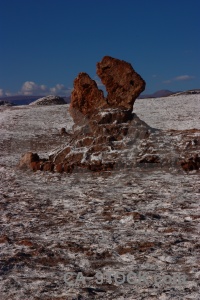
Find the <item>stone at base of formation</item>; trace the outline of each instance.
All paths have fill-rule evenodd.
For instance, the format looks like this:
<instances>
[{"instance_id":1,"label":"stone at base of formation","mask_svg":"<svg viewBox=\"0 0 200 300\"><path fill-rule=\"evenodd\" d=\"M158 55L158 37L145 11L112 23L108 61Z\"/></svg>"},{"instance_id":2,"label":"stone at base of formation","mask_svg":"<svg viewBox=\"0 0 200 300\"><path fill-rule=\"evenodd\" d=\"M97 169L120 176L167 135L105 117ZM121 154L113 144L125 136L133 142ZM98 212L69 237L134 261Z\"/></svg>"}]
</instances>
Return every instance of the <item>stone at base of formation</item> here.
<instances>
[{"instance_id":1,"label":"stone at base of formation","mask_svg":"<svg viewBox=\"0 0 200 300\"><path fill-rule=\"evenodd\" d=\"M106 56L97 65L97 73L105 86L107 91L107 97L104 97L103 91L99 89L96 82L90 78L88 74L81 72L74 81L74 89L71 96L71 101L69 111L74 121L73 132L67 145L61 145L60 149L53 152L48 159L40 159L37 154L29 153L24 155L21 160L19 166L30 168L34 171L41 170L46 171L65 172L69 173L91 171L95 172L117 170L124 168L142 167L146 168L153 167L161 168L166 167L182 167L185 171L199 168L199 162L193 160L188 163L187 160L180 160L180 153L184 157L184 146L182 150L176 143L176 140L171 137L174 133L153 129L141 120L132 112L134 103L136 99L145 88L145 82L140 75L136 73L130 64L124 61ZM61 128L61 135L67 134L65 128ZM188 138L189 135L183 132L183 140ZM192 149L191 155L195 155L197 148Z\"/></svg>"}]
</instances>

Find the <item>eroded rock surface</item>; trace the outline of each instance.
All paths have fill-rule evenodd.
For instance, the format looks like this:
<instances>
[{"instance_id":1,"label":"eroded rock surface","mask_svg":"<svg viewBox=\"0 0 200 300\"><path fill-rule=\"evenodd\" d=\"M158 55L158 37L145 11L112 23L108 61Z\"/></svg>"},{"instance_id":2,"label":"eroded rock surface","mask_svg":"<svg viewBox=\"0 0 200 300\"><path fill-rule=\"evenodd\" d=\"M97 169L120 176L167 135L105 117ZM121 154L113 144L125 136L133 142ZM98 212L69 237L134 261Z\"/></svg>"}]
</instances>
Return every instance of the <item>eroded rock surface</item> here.
<instances>
[{"instance_id":1,"label":"eroded rock surface","mask_svg":"<svg viewBox=\"0 0 200 300\"><path fill-rule=\"evenodd\" d=\"M109 56L105 56L101 62L97 63L97 72L102 82L105 86L108 93L107 97L104 97L103 91L99 89L95 81L91 79L87 73L79 73L78 77L74 81L74 89L71 96L70 112L73 118L75 123L81 122L83 116L89 118L93 118L93 113L103 109L110 108L118 109L127 110L132 112L134 103L136 99L145 88L145 82L140 75L136 73L132 66L128 63L122 60L117 59Z\"/></svg>"},{"instance_id":2,"label":"eroded rock surface","mask_svg":"<svg viewBox=\"0 0 200 300\"><path fill-rule=\"evenodd\" d=\"M57 150L50 156L50 160L56 165L59 164L63 164L63 170L65 165L70 166L70 171L75 167L80 167L94 171L111 170L115 166L120 163L120 155L121 151L131 147L127 146L130 141L136 145L140 140L148 137L152 132L156 131L143 122L134 114L128 114L127 111L108 109L103 111L101 111L93 115L93 119L87 120L84 126L80 127L74 126L74 135L70 142L62 148Z\"/></svg>"},{"instance_id":3,"label":"eroded rock surface","mask_svg":"<svg viewBox=\"0 0 200 300\"><path fill-rule=\"evenodd\" d=\"M83 117L85 116L89 117L90 116L97 110L106 105L106 99L104 98L103 91L98 89L96 82L90 78L90 76L86 73L81 72L78 76L74 81L74 89L71 96L70 113L71 114L73 118L75 123L79 123L81 122Z\"/></svg>"},{"instance_id":4,"label":"eroded rock surface","mask_svg":"<svg viewBox=\"0 0 200 300\"><path fill-rule=\"evenodd\" d=\"M110 107L127 109L132 111L134 103L136 99L145 88L145 82L140 75L136 73L131 64L124 61L107 56L105 56L101 62L97 63L97 73L100 78L102 82L105 86L108 93L107 98L107 102Z\"/></svg>"},{"instance_id":5,"label":"eroded rock surface","mask_svg":"<svg viewBox=\"0 0 200 300\"><path fill-rule=\"evenodd\" d=\"M103 91L98 89L96 82L90 78L88 74L84 73L80 73L74 81L74 89L72 93L70 109L70 113L73 118L75 123L74 130L74 138L70 144L63 150L50 157L55 164L64 164L80 166L92 170L108 170L112 169L117 155L116 150L124 147L122 140L128 133L133 117L132 111L134 102L137 97L145 89L145 82L134 70L130 64L124 61L107 56L105 56L100 63L97 64L97 73L107 89L108 95L105 99ZM150 128L146 125L145 129L140 131L142 136L148 135L148 129ZM135 126L134 121L131 125ZM82 125L81 129L78 125Z\"/></svg>"}]
</instances>

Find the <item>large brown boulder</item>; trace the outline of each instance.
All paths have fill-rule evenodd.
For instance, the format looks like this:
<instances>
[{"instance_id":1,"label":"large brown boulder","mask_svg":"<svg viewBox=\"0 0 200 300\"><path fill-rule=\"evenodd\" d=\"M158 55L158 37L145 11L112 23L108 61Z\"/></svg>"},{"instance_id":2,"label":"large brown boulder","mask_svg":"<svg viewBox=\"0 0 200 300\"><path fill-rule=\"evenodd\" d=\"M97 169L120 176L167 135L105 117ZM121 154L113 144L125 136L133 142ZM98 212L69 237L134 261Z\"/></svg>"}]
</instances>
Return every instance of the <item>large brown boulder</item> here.
<instances>
[{"instance_id":1,"label":"large brown boulder","mask_svg":"<svg viewBox=\"0 0 200 300\"><path fill-rule=\"evenodd\" d=\"M97 73L100 78L102 82L105 86L108 93L107 98L107 102L110 107L117 108L121 108L131 110L133 109L133 105L136 99L145 88L145 82L140 75L136 73L130 63L125 62L125 61L113 58L109 56L105 56L101 62L97 63Z\"/></svg>"},{"instance_id":2,"label":"large brown boulder","mask_svg":"<svg viewBox=\"0 0 200 300\"><path fill-rule=\"evenodd\" d=\"M71 95L70 113L73 118L75 123L80 123L85 116L89 116L92 114L101 107L103 107L106 103L106 101L103 94L103 91L98 89L96 82L90 78L90 76L86 73L81 72L83 73L79 73L78 77L74 80L74 89Z\"/></svg>"},{"instance_id":3,"label":"large brown boulder","mask_svg":"<svg viewBox=\"0 0 200 300\"><path fill-rule=\"evenodd\" d=\"M37 153L28 152L24 154L21 158L21 159L19 163L19 167L22 168L32 168L32 163L37 162L39 162L40 159Z\"/></svg>"}]
</instances>

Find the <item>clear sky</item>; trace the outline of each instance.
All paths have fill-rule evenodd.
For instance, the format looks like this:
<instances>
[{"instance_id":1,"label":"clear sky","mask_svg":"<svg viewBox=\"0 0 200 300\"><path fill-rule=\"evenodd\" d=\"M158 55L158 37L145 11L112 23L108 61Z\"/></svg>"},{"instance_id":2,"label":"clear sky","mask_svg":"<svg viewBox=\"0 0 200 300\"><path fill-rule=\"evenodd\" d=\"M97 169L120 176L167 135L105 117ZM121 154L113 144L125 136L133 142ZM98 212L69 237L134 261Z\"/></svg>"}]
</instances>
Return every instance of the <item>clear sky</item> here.
<instances>
[{"instance_id":1,"label":"clear sky","mask_svg":"<svg viewBox=\"0 0 200 300\"><path fill-rule=\"evenodd\" d=\"M161 89L167 89L175 91L200 88L200 0L64 0L0 0L0 95L21 94L29 95L34 94L50 94L67 95L73 87L73 81L79 72L86 72L96 81L96 63L102 59L106 54L130 62L136 71L144 78L147 83L145 93L151 93Z\"/></svg>"}]
</instances>

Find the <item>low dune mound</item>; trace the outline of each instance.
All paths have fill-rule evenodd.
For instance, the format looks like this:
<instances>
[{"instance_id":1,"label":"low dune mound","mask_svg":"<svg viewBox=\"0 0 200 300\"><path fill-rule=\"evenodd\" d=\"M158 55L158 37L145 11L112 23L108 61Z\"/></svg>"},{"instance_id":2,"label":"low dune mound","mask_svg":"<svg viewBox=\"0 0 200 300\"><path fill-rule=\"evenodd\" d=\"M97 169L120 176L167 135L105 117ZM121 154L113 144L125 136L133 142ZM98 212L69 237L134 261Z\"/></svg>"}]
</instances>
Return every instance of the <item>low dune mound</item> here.
<instances>
[{"instance_id":1,"label":"low dune mound","mask_svg":"<svg viewBox=\"0 0 200 300\"><path fill-rule=\"evenodd\" d=\"M28 105L34 105L32 106L39 105L62 105L67 103L65 102L64 98L58 96L50 95L42 98L40 98L33 102Z\"/></svg>"},{"instance_id":2,"label":"low dune mound","mask_svg":"<svg viewBox=\"0 0 200 300\"><path fill-rule=\"evenodd\" d=\"M13 106L14 104L8 101L2 100L0 100L0 106Z\"/></svg>"},{"instance_id":3,"label":"low dune mound","mask_svg":"<svg viewBox=\"0 0 200 300\"><path fill-rule=\"evenodd\" d=\"M193 89L195 90L191 90L180 92L173 94L173 96L178 96L193 95L200 94L200 89Z\"/></svg>"}]
</instances>

